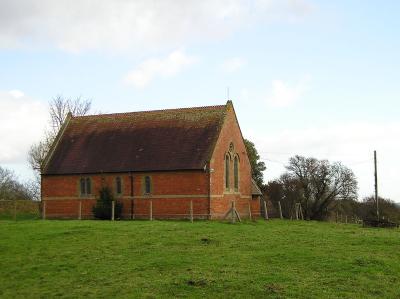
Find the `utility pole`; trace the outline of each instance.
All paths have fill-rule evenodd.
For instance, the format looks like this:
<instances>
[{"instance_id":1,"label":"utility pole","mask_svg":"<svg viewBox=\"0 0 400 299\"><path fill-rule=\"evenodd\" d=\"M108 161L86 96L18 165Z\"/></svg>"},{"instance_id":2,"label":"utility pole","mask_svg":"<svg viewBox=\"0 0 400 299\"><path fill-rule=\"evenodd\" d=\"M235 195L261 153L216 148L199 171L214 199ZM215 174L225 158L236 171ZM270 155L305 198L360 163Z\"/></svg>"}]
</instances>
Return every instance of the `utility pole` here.
<instances>
[{"instance_id":1,"label":"utility pole","mask_svg":"<svg viewBox=\"0 0 400 299\"><path fill-rule=\"evenodd\" d=\"M377 169L377 157L376 150L374 150L374 166L375 172L374 170L375 184L375 196L376 208L377 220L379 221L380 218L379 213L379 208L378 191L378 186Z\"/></svg>"}]
</instances>

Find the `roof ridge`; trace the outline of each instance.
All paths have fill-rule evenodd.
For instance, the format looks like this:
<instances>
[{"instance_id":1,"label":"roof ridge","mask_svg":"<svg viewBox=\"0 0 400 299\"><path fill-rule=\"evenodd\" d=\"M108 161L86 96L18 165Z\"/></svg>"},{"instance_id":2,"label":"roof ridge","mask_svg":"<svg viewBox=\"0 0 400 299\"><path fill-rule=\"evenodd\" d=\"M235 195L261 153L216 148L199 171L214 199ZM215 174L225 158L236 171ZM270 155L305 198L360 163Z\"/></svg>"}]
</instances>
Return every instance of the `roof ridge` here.
<instances>
[{"instance_id":1,"label":"roof ridge","mask_svg":"<svg viewBox=\"0 0 400 299\"><path fill-rule=\"evenodd\" d=\"M148 110L138 111L126 112L108 113L94 114L79 116L73 116L73 118L87 118L92 117L111 116L115 116L130 115L140 113L164 112L181 111L185 110L206 109L218 108L222 108L226 107L226 104L222 105L218 105L202 106L190 107L174 108L164 109Z\"/></svg>"}]
</instances>

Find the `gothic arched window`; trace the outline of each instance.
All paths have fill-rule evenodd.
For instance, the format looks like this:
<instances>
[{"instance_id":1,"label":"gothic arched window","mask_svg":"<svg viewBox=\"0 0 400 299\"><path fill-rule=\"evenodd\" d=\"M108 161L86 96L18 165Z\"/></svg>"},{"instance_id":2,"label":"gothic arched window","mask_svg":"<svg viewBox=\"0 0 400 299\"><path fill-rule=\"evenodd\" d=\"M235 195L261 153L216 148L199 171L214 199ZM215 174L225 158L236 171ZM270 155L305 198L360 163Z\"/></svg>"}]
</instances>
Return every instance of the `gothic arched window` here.
<instances>
[{"instance_id":1,"label":"gothic arched window","mask_svg":"<svg viewBox=\"0 0 400 299\"><path fill-rule=\"evenodd\" d=\"M235 191L238 191L239 187L239 160L237 156L235 156L234 161L234 187Z\"/></svg>"},{"instance_id":2,"label":"gothic arched window","mask_svg":"<svg viewBox=\"0 0 400 299\"><path fill-rule=\"evenodd\" d=\"M230 157L231 156L227 155L225 157L225 189L228 190L230 189Z\"/></svg>"}]
</instances>

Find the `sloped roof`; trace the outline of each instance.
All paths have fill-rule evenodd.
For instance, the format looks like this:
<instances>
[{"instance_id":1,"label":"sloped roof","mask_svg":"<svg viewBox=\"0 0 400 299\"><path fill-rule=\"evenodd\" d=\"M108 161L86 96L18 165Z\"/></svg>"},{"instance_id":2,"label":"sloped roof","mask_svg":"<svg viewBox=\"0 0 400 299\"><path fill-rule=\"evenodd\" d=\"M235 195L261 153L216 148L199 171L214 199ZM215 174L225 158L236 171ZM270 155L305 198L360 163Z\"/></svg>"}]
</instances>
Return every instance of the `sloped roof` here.
<instances>
[{"instance_id":1,"label":"sloped roof","mask_svg":"<svg viewBox=\"0 0 400 299\"><path fill-rule=\"evenodd\" d=\"M262 195L262 193L256 182L255 183L254 179L252 179L252 195Z\"/></svg>"},{"instance_id":2,"label":"sloped roof","mask_svg":"<svg viewBox=\"0 0 400 299\"><path fill-rule=\"evenodd\" d=\"M163 110L83 116L71 118L56 143L43 170L43 174L77 174L107 172L152 171L185 170L202 169L210 158L224 120L227 105L213 106Z\"/></svg>"}]
</instances>

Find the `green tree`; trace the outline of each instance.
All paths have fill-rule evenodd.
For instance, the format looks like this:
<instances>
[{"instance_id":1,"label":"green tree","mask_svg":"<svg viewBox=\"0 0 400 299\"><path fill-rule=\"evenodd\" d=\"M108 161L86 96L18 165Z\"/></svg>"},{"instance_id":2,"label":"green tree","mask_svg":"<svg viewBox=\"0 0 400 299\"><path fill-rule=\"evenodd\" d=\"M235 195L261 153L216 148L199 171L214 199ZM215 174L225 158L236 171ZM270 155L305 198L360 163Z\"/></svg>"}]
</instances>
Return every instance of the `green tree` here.
<instances>
[{"instance_id":1,"label":"green tree","mask_svg":"<svg viewBox=\"0 0 400 299\"><path fill-rule=\"evenodd\" d=\"M263 187L264 184L263 171L267 169L264 162L260 161L260 155L259 155L254 143L246 139L244 139L244 141L251 166L252 170L252 177L255 181L259 187Z\"/></svg>"},{"instance_id":2,"label":"green tree","mask_svg":"<svg viewBox=\"0 0 400 299\"><path fill-rule=\"evenodd\" d=\"M99 195L100 195L97 201L95 206L93 206L93 210L92 210L95 218L98 219L106 220L110 220L112 215L112 201L114 200L111 189L108 187L102 187L100 191L99 190ZM115 218L116 219L120 218L122 211L122 203L121 203L117 201L115 203L115 208L114 212Z\"/></svg>"}]
</instances>

